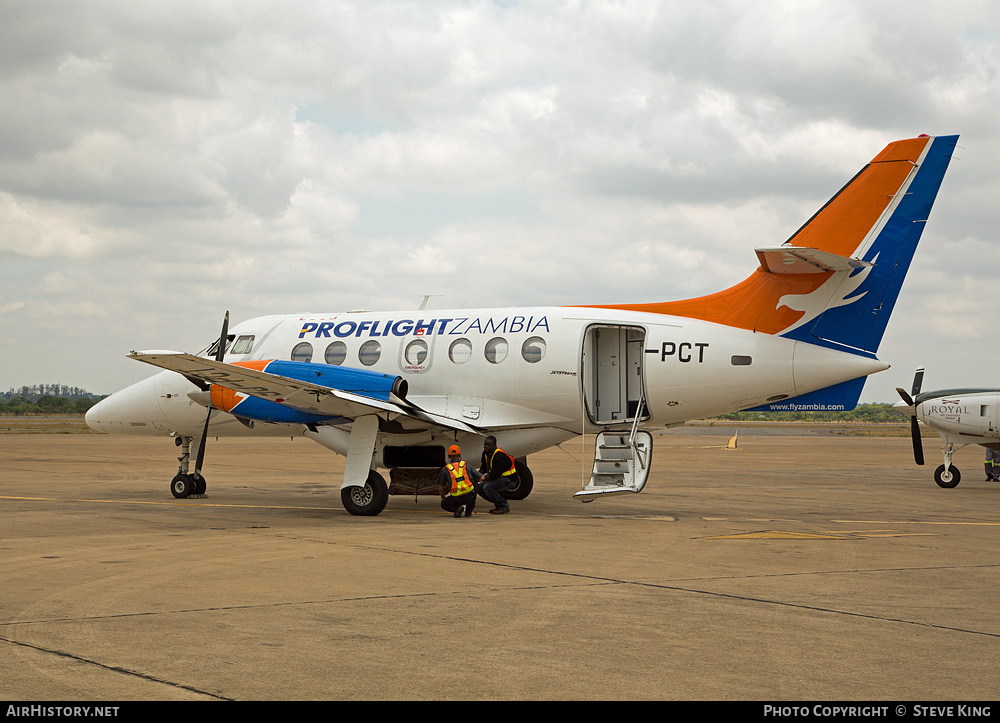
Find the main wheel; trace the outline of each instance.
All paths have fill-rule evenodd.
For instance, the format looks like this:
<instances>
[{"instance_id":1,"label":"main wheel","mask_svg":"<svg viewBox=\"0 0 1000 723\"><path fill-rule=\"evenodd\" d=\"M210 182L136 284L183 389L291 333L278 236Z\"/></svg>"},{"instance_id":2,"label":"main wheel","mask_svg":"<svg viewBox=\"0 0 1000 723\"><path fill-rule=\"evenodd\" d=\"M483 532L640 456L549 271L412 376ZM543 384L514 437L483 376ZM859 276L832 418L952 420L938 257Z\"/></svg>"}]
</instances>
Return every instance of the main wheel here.
<instances>
[{"instance_id":1,"label":"main wheel","mask_svg":"<svg viewBox=\"0 0 1000 723\"><path fill-rule=\"evenodd\" d=\"M934 476L935 481L941 488L953 488L957 486L961 479L961 475L959 469L952 465L946 472L943 464L936 469Z\"/></svg>"},{"instance_id":2,"label":"main wheel","mask_svg":"<svg viewBox=\"0 0 1000 723\"><path fill-rule=\"evenodd\" d=\"M519 481L516 486L501 493L504 498L508 500L523 500L529 495L533 488L533 475L526 463L526 458L517 458L514 463Z\"/></svg>"},{"instance_id":3,"label":"main wheel","mask_svg":"<svg viewBox=\"0 0 1000 723\"><path fill-rule=\"evenodd\" d=\"M175 498L183 499L191 495L194 491L196 486L192 475L178 474L171 480L171 492Z\"/></svg>"},{"instance_id":4,"label":"main wheel","mask_svg":"<svg viewBox=\"0 0 1000 723\"><path fill-rule=\"evenodd\" d=\"M361 516L376 516L384 509L388 500L388 489L383 477L374 470L370 470L365 487L352 486L341 489L342 504L350 514Z\"/></svg>"}]
</instances>

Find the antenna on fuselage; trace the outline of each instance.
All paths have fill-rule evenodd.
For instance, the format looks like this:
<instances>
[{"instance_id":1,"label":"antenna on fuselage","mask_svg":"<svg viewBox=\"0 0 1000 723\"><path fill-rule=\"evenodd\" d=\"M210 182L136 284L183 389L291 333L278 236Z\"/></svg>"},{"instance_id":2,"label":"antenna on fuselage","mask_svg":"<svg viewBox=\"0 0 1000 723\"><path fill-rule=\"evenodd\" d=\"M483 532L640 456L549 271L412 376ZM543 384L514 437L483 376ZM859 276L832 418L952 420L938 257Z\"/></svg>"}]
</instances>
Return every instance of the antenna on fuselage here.
<instances>
[{"instance_id":1,"label":"antenna on fuselage","mask_svg":"<svg viewBox=\"0 0 1000 723\"><path fill-rule=\"evenodd\" d=\"M424 310L429 300L433 296L443 296L436 294L425 294L421 303L418 308L418 310Z\"/></svg>"}]
</instances>

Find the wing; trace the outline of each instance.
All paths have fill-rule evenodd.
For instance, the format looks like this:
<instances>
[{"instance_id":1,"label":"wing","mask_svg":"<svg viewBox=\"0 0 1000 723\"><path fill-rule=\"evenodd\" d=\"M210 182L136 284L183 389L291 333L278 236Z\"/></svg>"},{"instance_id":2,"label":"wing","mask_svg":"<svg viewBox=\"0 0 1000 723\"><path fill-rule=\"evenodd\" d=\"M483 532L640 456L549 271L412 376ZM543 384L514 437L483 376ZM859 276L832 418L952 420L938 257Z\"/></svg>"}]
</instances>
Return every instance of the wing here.
<instances>
[{"instance_id":1,"label":"wing","mask_svg":"<svg viewBox=\"0 0 1000 723\"><path fill-rule=\"evenodd\" d=\"M479 430L463 422L424 410L405 400L406 382L401 378L370 371L278 360L231 363L220 362L184 353L164 351L133 352L129 358L182 374L186 378L214 385L212 392L213 406L245 418L271 422L306 423L339 423L375 413L390 421L394 420L418 422L420 426L432 426L479 434Z\"/></svg>"}]
</instances>

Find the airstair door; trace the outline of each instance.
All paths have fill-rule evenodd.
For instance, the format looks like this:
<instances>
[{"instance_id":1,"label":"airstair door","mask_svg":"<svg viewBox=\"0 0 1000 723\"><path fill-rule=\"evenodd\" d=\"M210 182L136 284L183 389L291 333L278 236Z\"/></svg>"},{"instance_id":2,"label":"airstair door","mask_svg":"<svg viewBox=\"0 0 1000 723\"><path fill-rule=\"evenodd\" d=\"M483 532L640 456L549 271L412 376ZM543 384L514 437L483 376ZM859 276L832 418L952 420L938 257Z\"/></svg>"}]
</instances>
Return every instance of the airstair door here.
<instances>
[{"instance_id":1,"label":"airstair door","mask_svg":"<svg viewBox=\"0 0 1000 723\"><path fill-rule=\"evenodd\" d=\"M620 493L638 493L643 489L649 475L652 449L652 437L649 432L633 428L632 430L602 432L597 435L593 472L589 484L574 496L585 502L591 501L598 496Z\"/></svg>"},{"instance_id":2,"label":"airstair door","mask_svg":"<svg viewBox=\"0 0 1000 723\"><path fill-rule=\"evenodd\" d=\"M643 404L643 349L645 332L643 328L612 325L593 325L586 330L583 349L583 369L584 391L588 415L593 423L601 425L622 425L634 421L637 415L643 420L649 416Z\"/></svg>"}]
</instances>

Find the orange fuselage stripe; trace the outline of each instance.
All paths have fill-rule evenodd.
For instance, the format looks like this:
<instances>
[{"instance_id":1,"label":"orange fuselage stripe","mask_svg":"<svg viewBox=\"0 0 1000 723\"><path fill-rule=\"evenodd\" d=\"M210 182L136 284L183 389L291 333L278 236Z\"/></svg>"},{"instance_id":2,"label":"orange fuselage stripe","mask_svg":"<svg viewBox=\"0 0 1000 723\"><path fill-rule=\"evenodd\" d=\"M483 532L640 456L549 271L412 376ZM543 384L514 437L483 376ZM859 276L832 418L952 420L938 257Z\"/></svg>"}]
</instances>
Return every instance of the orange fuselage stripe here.
<instances>
[{"instance_id":1,"label":"orange fuselage stripe","mask_svg":"<svg viewBox=\"0 0 1000 723\"><path fill-rule=\"evenodd\" d=\"M226 412L229 412L236 407L245 396L238 396L238 393L232 390L213 383L211 386L211 398L213 406ZM233 365L259 371L264 371L267 366L272 360L259 360L255 361L237 362Z\"/></svg>"}]
</instances>

